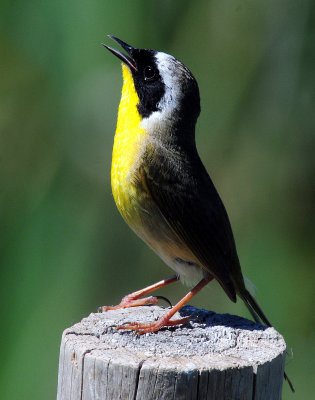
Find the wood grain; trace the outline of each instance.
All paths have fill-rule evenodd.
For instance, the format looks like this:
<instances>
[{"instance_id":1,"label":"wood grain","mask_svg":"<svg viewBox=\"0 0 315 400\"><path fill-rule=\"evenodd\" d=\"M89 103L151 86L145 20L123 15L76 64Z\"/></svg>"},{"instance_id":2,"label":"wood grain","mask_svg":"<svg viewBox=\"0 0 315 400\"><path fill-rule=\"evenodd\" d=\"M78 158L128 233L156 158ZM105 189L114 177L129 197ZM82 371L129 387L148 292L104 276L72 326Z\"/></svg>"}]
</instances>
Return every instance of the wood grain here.
<instances>
[{"instance_id":1,"label":"wood grain","mask_svg":"<svg viewBox=\"0 0 315 400\"><path fill-rule=\"evenodd\" d=\"M191 315L191 322L184 326L164 329L154 334L139 335L128 331L117 331L115 327L124 323L137 321L146 322L156 319L166 311L158 306L147 306L106 312L101 314L93 314L63 332L60 352L57 400L113 400L190 399L277 400L281 399L286 345L281 335L272 328L267 328L242 318L226 314L222 315L188 306L183 308L178 317Z\"/></svg>"}]
</instances>

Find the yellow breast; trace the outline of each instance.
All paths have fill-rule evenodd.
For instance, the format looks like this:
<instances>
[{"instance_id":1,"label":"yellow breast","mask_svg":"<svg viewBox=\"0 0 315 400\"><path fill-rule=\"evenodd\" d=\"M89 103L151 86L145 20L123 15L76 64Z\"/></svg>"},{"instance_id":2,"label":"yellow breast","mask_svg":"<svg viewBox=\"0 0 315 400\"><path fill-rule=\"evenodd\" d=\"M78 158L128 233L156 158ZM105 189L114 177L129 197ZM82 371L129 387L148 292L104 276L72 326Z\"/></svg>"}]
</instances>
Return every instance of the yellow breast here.
<instances>
[{"instance_id":1,"label":"yellow breast","mask_svg":"<svg viewBox=\"0 0 315 400\"><path fill-rule=\"evenodd\" d=\"M122 66L123 74L123 83L122 94L118 112L118 117L113 149L111 172L111 183L113 195L117 206L123 217L130 223L133 216L133 206L132 201L137 198L136 188L133 181L133 174L141 158L141 152L147 135L145 131L141 126L141 118L137 108L139 102L139 98L135 89L133 79L129 69L124 65Z\"/></svg>"}]
</instances>

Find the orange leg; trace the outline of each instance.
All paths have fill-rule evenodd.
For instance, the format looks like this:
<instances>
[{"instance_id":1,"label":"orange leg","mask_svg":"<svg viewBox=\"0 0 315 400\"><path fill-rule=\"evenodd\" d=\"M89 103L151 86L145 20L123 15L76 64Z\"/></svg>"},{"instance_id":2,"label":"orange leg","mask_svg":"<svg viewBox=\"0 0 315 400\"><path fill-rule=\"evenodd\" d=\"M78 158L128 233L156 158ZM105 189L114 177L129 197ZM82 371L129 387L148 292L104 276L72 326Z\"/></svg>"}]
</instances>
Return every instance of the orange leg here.
<instances>
[{"instance_id":1,"label":"orange leg","mask_svg":"<svg viewBox=\"0 0 315 400\"><path fill-rule=\"evenodd\" d=\"M203 279L185 296L170 310L163 315L159 320L149 323L128 323L117 327L117 329L126 330L134 330L139 334L143 334L157 331L164 327L168 326L172 326L186 323L189 319L189 317L174 320L170 320L170 318L198 293L201 289L209 283L214 277L208 277Z\"/></svg>"},{"instance_id":2,"label":"orange leg","mask_svg":"<svg viewBox=\"0 0 315 400\"><path fill-rule=\"evenodd\" d=\"M153 305L158 303L158 297L151 296L142 298L141 297L153 292L174 282L178 281L179 277L176 275L172 277L158 282L145 288L132 293L124 297L118 305L114 306L106 306L100 307L99 311L104 312L110 310L115 310L120 309L140 306L147 305Z\"/></svg>"}]
</instances>

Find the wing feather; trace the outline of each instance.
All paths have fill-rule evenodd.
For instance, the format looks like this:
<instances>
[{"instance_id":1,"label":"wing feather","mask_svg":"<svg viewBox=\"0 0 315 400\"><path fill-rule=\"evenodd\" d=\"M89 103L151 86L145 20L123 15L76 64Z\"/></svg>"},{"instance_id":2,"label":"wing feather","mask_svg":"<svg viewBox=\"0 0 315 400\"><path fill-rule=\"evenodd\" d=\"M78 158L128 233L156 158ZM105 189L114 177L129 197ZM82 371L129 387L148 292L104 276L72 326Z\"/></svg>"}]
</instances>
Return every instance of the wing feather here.
<instances>
[{"instance_id":1,"label":"wing feather","mask_svg":"<svg viewBox=\"0 0 315 400\"><path fill-rule=\"evenodd\" d=\"M199 260L202 266L217 279L232 301L236 301L236 294L234 281L232 278L233 272L240 273L240 268L231 226L224 206L211 180L199 158L195 159L193 163L181 163L178 158L170 161L163 153L158 156L163 168L156 169L156 158L154 163L144 163L141 172L142 177L145 181L147 189L168 224L181 240Z\"/></svg>"}]
</instances>

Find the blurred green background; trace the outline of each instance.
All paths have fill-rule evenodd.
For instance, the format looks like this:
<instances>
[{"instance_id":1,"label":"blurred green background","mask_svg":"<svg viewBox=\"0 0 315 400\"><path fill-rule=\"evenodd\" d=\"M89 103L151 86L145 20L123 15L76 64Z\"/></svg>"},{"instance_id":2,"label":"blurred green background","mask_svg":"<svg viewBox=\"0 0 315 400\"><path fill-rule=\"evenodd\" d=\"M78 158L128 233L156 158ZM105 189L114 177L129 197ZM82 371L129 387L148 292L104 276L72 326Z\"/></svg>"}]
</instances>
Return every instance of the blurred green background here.
<instances>
[{"instance_id":1,"label":"blurred green background","mask_svg":"<svg viewBox=\"0 0 315 400\"><path fill-rule=\"evenodd\" d=\"M100 305L117 303L124 294L170 275L171 271L130 231L117 212L112 198L109 179L111 152L121 85L120 63L100 46L101 41L112 44L104 35L111 33L136 46L153 48L169 52L186 63L196 76L201 90L202 110L197 129L197 142L202 157L225 202L233 227L244 272L256 285L257 297L270 319L285 337L292 356L287 358L287 370L298 392L294 398L284 384L284 399L311 399L314 392L314 270L315 134L315 1L248 0L106 1L0 0L0 150L1 204L0 240L1 350L0 383L2 399L55 399L56 393L59 347L62 331L93 311ZM223 312L248 315L240 301L234 306L217 284L212 284L193 300L195 305ZM178 284L161 292L174 303L187 289Z\"/></svg>"}]
</instances>

